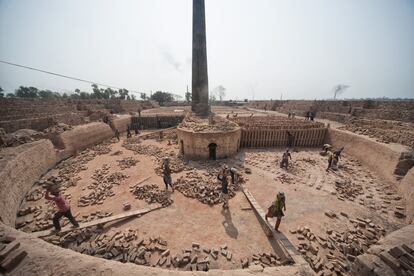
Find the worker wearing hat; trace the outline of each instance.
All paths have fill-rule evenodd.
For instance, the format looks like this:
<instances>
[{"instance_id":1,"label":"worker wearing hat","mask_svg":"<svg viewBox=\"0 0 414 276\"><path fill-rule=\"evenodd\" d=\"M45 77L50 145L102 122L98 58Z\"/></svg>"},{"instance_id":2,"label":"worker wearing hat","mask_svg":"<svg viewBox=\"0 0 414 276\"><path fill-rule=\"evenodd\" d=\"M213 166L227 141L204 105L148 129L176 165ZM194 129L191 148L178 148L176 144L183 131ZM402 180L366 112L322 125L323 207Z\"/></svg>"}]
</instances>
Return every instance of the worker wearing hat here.
<instances>
[{"instance_id":1,"label":"worker wearing hat","mask_svg":"<svg viewBox=\"0 0 414 276\"><path fill-rule=\"evenodd\" d=\"M268 217L276 217L277 219L275 226L275 230L278 232L280 231L278 230L281 220L284 215L283 211L286 211L286 205L285 196L284 192L279 192L277 195L276 199L268 209L268 211L266 215L265 216L266 221L268 221Z\"/></svg>"}]
</instances>

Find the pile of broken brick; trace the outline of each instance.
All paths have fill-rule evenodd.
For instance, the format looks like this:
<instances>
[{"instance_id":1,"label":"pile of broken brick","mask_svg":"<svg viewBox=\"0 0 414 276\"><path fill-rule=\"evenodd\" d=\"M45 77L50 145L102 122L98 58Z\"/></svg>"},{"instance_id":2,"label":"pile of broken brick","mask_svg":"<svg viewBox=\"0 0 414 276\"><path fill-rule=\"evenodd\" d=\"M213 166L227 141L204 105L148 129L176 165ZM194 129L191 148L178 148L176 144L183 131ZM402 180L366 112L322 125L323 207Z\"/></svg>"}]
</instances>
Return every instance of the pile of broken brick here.
<instances>
[{"instance_id":1,"label":"pile of broken brick","mask_svg":"<svg viewBox=\"0 0 414 276\"><path fill-rule=\"evenodd\" d=\"M164 154L164 151L159 147L152 145L146 145L138 144L128 140L124 140L123 147L134 152L138 154L162 158Z\"/></svg>"},{"instance_id":2,"label":"pile of broken brick","mask_svg":"<svg viewBox=\"0 0 414 276\"><path fill-rule=\"evenodd\" d=\"M350 219L346 213L341 212L341 216L345 217L348 221L352 223L352 227L348 227L341 231L337 231L330 229L326 230L326 234L319 235L312 233L312 230L307 226L301 226L294 230L290 230L290 233L295 235L299 242L298 249L304 256L306 260L314 270L324 275L341 274L347 273L358 255L362 254L368 250L369 246L375 243L385 235L385 229L379 225L374 224L371 220L362 218ZM334 220L337 216L333 211L326 211L325 215Z\"/></svg>"},{"instance_id":3,"label":"pile of broken brick","mask_svg":"<svg viewBox=\"0 0 414 276\"><path fill-rule=\"evenodd\" d=\"M182 253L173 254L167 246L167 241L160 237L144 237L138 234L138 230L128 229L120 231L112 231L106 232L95 226L89 228L80 230L75 230L69 233L64 233L44 238L46 240L54 244L85 254L126 263L127 262L148 266L191 271L206 271L219 268L220 263L229 261L234 268L247 268L251 265L259 265L266 267L277 266L283 264L282 260L273 253L265 253L257 254L241 259L237 262L233 254L226 245L211 248L203 247L198 243L193 242L191 248L182 250Z\"/></svg>"},{"instance_id":4,"label":"pile of broken brick","mask_svg":"<svg viewBox=\"0 0 414 276\"><path fill-rule=\"evenodd\" d=\"M120 185L128 176L120 172L109 174L109 169L110 167L105 163L102 168L95 171L92 177L94 181L86 187L91 191L89 193L80 197L78 201L78 206L81 207L93 205L99 205L103 204L104 200L109 197L113 197L115 194L111 189L116 185Z\"/></svg>"},{"instance_id":5,"label":"pile of broken brick","mask_svg":"<svg viewBox=\"0 0 414 276\"><path fill-rule=\"evenodd\" d=\"M190 198L194 198L205 204L213 205L221 203L222 199L220 198L221 190L221 183L219 183L216 177L219 171L218 167L216 171L202 173L194 170L192 171L186 172L184 176L179 177L174 184L174 188L179 191L185 196ZM237 184L232 184L230 177L229 179L228 192L229 198L235 197L235 192L239 190L240 186L244 181L242 176L239 176Z\"/></svg>"},{"instance_id":6,"label":"pile of broken brick","mask_svg":"<svg viewBox=\"0 0 414 276\"><path fill-rule=\"evenodd\" d=\"M122 170L135 166L139 161L131 157L127 157L120 160L117 160L118 164L118 165L121 169Z\"/></svg>"},{"instance_id":7,"label":"pile of broken brick","mask_svg":"<svg viewBox=\"0 0 414 276\"><path fill-rule=\"evenodd\" d=\"M145 200L148 204L157 203L161 204L164 207L168 206L173 203L173 201L170 197L169 194L162 190L156 185L155 184L143 185L138 184L130 187L130 192L135 195L135 198L141 200Z\"/></svg>"},{"instance_id":8,"label":"pile of broken brick","mask_svg":"<svg viewBox=\"0 0 414 276\"><path fill-rule=\"evenodd\" d=\"M346 199L352 201L354 201L357 196L365 194L363 188L361 184L358 184L348 180L336 180L335 183L336 195L338 199L343 201Z\"/></svg>"}]
</instances>

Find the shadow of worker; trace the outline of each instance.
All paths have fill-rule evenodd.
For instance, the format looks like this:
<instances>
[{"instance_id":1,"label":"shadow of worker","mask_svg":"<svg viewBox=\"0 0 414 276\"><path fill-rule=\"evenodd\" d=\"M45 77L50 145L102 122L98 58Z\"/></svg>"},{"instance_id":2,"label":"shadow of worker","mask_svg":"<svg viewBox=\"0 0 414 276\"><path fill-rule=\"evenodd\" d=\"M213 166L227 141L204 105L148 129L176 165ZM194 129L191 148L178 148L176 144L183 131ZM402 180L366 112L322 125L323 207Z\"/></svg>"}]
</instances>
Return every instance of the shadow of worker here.
<instances>
[{"instance_id":1,"label":"shadow of worker","mask_svg":"<svg viewBox=\"0 0 414 276\"><path fill-rule=\"evenodd\" d=\"M225 220L222 223L228 236L229 236L234 239L237 239L238 235L238 230L234 225L232 221L231 213L229 209L227 208L223 208L221 212L221 213L224 217Z\"/></svg>"}]
</instances>

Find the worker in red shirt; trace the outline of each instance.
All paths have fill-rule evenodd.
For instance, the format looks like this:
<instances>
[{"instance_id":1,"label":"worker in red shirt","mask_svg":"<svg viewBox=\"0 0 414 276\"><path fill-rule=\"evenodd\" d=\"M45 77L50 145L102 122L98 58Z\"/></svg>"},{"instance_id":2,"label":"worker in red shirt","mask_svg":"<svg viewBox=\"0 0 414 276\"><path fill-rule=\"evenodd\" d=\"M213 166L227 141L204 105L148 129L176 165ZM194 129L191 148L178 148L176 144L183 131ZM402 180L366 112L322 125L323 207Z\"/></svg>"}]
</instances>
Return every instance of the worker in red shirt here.
<instances>
[{"instance_id":1,"label":"worker in red shirt","mask_svg":"<svg viewBox=\"0 0 414 276\"><path fill-rule=\"evenodd\" d=\"M79 224L73 216L70 209L70 205L60 193L59 191L54 191L50 192L48 189L46 192L45 199L54 201L56 205L58 208L58 212L54 214L53 219L53 224L55 228L55 231L58 232L61 230L60 222L59 222L62 216L64 216L69 219L69 220L73 225L75 228L79 227ZM49 195L52 194L52 196Z\"/></svg>"}]
</instances>

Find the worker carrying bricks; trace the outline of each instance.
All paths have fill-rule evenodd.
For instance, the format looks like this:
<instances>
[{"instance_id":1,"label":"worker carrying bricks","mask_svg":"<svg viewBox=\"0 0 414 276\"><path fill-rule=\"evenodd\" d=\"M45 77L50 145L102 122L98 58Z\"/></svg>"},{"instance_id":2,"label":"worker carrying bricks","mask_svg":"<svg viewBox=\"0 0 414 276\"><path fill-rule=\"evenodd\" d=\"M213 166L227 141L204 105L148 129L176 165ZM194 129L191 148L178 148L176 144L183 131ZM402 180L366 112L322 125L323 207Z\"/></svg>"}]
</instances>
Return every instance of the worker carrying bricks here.
<instances>
[{"instance_id":1,"label":"worker carrying bricks","mask_svg":"<svg viewBox=\"0 0 414 276\"><path fill-rule=\"evenodd\" d=\"M289 162L289 158L292 159L290 154L289 149L285 149L287 150L283 153L281 164L280 162L280 167L283 168L288 169Z\"/></svg>"},{"instance_id":2,"label":"worker carrying bricks","mask_svg":"<svg viewBox=\"0 0 414 276\"><path fill-rule=\"evenodd\" d=\"M169 157L165 157L163 161L162 167L163 171L163 180L166 188L164 189L168 190L168 184L171 188L173 193L174 191L174 187L173 189L172 183L171 170L169 166L169 161L170 161Z\"/></svg>"},{"instance_id":3,"label":"worker carrying bricks","mask_svg":"<svg viewBox=\"0 0 414 276\"><path fill-rule=\"evenodd\" d=\"M286 203L285 196L284 192L279 192L276 197L276 199L268 209L268 210L265 216L266 221L268 221L268 218L276 217L277 219L275 225L275 231L279 232L279 230L278 230L281 220L284 215L284 211L286 211Z\"/></svg>"},{"instance_id":4,"label":"worker carrying bricks","mask_svg":"<svg viewBox=\"0 0 414 276\"><path fill-rule=\"evenodd\" d=\"M47 190L45 195L45 199L54 201L58 209L58 212L54 214L53 219L53 224L55 228L55 232L57 232L61 231L60 220L62 216L64 216L69 219L69 220L75 228L79 227L79 225L75 218L73 216L71 212L70 205L66 200L61 194L59 190L53 190L51 191Z\"/></svg>"},{"instance_id":5,"label":"worker carrying bricks","mask_svg":"<svg viewBox=\"0 0 414 276\"><path fill-rule=\"evenodd\" d=\"M217 178L221 183L222 187L221 188L221 192L220 197L223 202L223 208L228 208L228 169L227 165L224 165L222 170L221 171L218 175Z\"/></svg>"}]
</instances>

